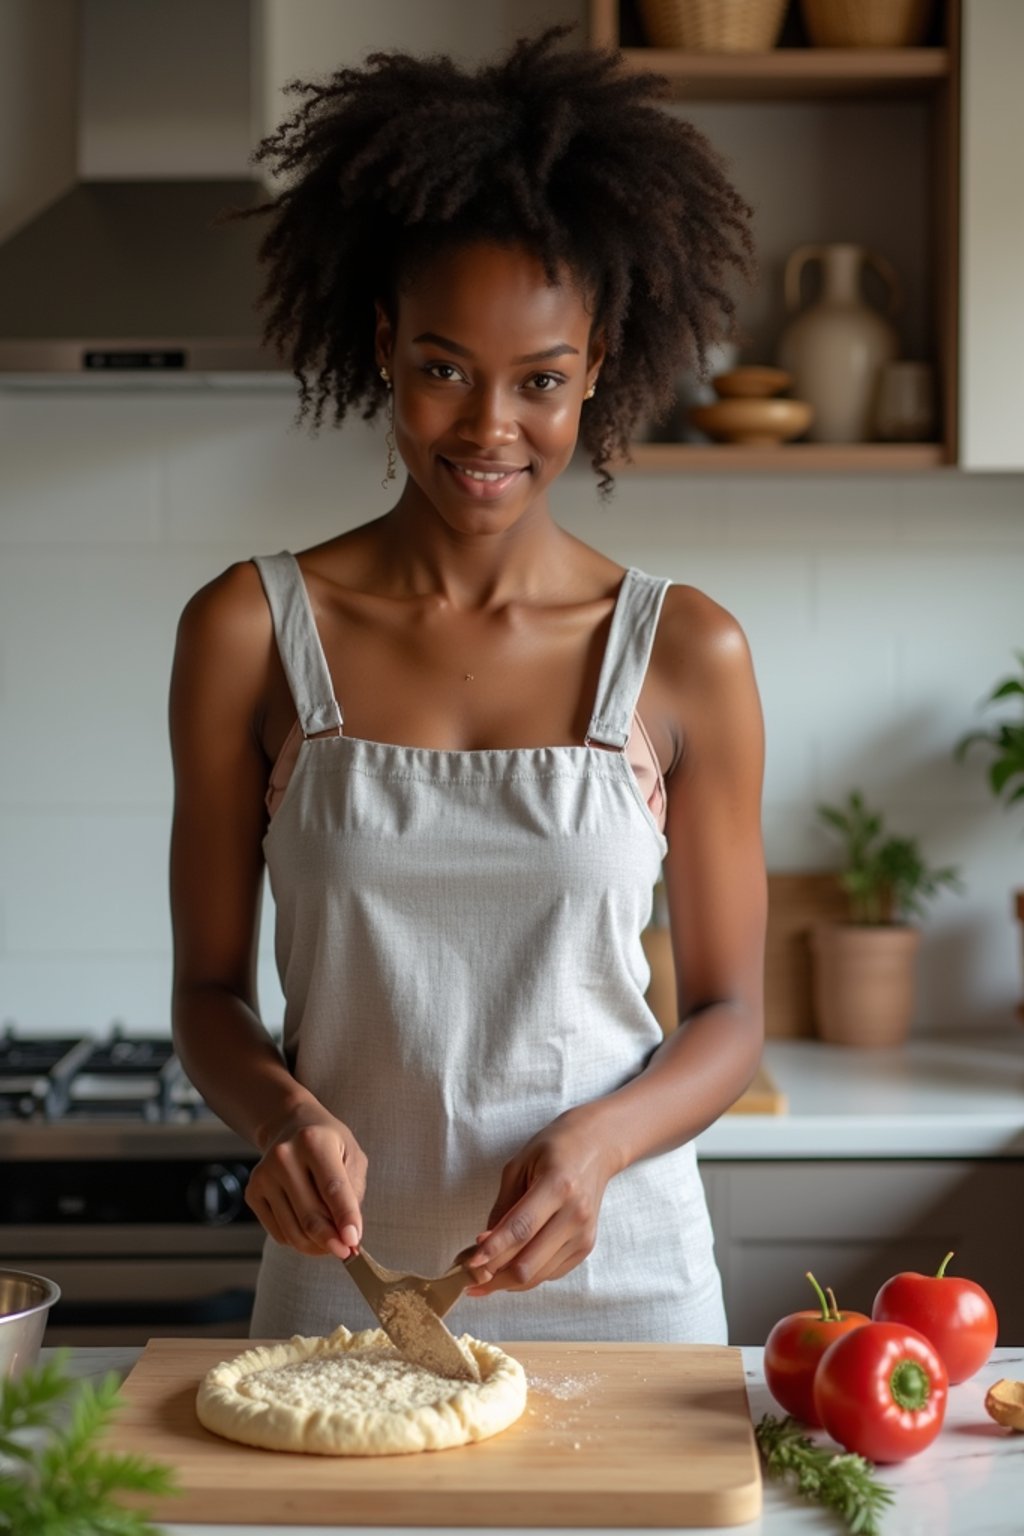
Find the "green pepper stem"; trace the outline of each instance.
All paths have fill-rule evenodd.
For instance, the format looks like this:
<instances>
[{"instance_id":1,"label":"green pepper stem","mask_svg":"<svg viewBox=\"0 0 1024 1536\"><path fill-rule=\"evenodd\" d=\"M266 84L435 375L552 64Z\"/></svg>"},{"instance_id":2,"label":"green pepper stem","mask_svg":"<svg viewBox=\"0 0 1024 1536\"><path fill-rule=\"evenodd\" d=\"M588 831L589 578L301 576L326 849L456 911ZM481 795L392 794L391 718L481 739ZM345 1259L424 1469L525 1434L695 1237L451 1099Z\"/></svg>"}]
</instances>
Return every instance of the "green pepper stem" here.
<instances>
[{"instance_id":1,"label":"green pepper stem","mask_svg":"<svg viewBox=\"0 0 1024 1536\"><path fill-rule=\"evenodd\" d=\"M825 1294L821 1287L811 1272L807 1271L805 1275L812 1285L819 1301L821 1309L821 1320L826 1322L830 1320L828 1305Z\"/></svg>"},{"instance_id":2,"label":"green pepper stem","mask_svg":"<svg viewBox=\"0 0 1024 1536\"><path fill-rule=\"evenodd\" d=\"M837 1305L834 1293L831 1287L826 1287L826 1292L830 1306L830 1319L837 1322L842 1320Z\"/></svg>"},{"instance_id":3,"label":"green pepper stem","mask_svg":"<svg viewBox=\"0 0 1024 1536\"><path fill-rule=\"evenodd\" d=\"M936 1278L944 1278L947 1265L954 1256L954 1252L952 1251L947 1253L937 1272Z\"/></svg>"}]
</instances>

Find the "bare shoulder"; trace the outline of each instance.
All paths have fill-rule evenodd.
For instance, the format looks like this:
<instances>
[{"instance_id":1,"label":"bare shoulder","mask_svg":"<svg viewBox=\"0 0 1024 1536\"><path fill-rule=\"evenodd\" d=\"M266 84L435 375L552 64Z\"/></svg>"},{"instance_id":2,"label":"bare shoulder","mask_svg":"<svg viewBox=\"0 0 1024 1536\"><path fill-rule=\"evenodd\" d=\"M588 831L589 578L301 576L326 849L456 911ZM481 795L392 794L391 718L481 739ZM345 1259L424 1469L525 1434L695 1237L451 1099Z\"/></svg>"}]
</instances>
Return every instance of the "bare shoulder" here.
<instances>
[{"instance_id":1,"label":"bare shoulder","mask_svg":"<svg viewBox=\"0 0 1024 1536\"><path fill-rule=\"evenodd\" d=\"M730 612L703 592L692 586L674 583L666 592L652 662L662 683L674 690L721 686L731 678L747 677L753 670L747 639L738 621Z\"/></svg>"},{"instance_id":2,"label":"bare shoulder","mask_svg":"<svg viewBox=\"0 0 1024 1536\"><path fill-rule=\"evenodd\" d=\"M761 749L762 727L760 703L749 646L741 625L729 611L697 588L687 585L672 585L666 593L645 688L646 706L665 773L692 772L696 763L718 764L738 750L755 758Z\"/></svg>"},{"instance_id":3,"label":"bare shoulder","mask_svg":"<svg viewBox=\"0 0 1024 1536\"><path fill-rule=\"evenodd\" d=\"M272 621L258 571L251 562L241 560L201 587L187 602L178 623L171 691L172 719L182 730L204 719L207 729L211 722L237 722L250 732L264 716L275 677L276 655Z\"/></svg>"},{"instance_id":4,"label":"bare shoulder","mask_svg":"<svg viewBox=\"0 0 1024 1536\"><path fill-rule=\"evenodd\" d=\"M272 622L259 574L251 561L241 561L232 565L193 594L183 609L178 626L178 649L190 651L198 649L210 659L215 655L231 654L235 660L265 658L272 636Z\"/></svg>"}]
</instances>

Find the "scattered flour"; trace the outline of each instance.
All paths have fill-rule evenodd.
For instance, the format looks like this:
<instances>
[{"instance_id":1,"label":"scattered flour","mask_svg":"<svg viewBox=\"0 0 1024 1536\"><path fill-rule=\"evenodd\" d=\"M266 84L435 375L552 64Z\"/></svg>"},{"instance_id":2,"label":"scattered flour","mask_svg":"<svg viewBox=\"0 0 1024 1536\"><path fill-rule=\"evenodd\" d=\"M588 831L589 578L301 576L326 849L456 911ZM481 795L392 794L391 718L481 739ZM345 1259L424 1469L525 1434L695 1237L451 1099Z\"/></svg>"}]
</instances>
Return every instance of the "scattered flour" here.
<instances>
[{"instance_id":1,"label":"scattered flour","mask_svg":"<svg viewBox=\"0 0 1024 1536\"><path fill-rule=\"evenodd\" d=\"M562 1375L555 1377L549 1377L536 1373L527 1373L527 1381L529 1389L563 1401L567 1401L582 1396L596 1387L602 1379L598 1373L587 1373L579 1375Z\"/></svg>"}]
</instances>

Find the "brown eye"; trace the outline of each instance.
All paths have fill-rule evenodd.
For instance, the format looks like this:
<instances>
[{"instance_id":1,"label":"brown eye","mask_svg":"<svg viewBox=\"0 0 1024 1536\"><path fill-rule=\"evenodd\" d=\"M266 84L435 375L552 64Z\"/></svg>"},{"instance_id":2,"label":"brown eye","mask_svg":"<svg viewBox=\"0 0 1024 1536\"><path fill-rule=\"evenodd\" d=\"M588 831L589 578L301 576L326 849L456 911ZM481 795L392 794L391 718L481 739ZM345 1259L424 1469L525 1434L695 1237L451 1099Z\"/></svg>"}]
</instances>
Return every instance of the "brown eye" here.
<instances>
[{"instance_id":1,"label":"brown eye","mask_svg":"<svg viewBox=\"0 0 1024 1536\"><path fill-rule=\"evenodd\" d=\"M458 380L461 376L456 368L452 364L444 362L433 362L425 365L424 372L432 378L438 378L443 381Z\"/></svg>"}]
</instances>

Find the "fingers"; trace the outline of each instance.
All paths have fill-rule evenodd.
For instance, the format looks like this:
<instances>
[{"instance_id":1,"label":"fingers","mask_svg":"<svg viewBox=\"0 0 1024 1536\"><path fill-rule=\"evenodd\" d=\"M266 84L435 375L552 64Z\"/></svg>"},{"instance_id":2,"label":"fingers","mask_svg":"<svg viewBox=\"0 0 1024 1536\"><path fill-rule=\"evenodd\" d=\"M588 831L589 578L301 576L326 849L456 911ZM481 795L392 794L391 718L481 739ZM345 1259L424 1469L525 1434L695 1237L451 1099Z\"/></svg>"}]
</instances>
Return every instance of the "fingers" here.
<instances>
[{"instance_id":1,"label":"fingers","mask_svg":"<svg viewBox=\"0 0 1024 1536\"><path fill-rule=\"evenodd\" d=\"M502 1218L522 1197L528 1191L530 1177L518 1158L506 1164L502 1170L498 1195L488 1215L486 1237Z\"/></svg>"},{"instance_id":2,"label":"fingers","mask_svg":"<svg viewBox=\"0 0 1024 1536\"><path fill-rule=\"evenodd\" d=\"M312 1194L304 1201L279 1186L265 1195L257 1195L249 1201L267 1231L275 1241L310 1256L321 1256L334 1250L332 1245L338 1243L337 1235L324 1209L315 1207ZM348 1257L347 1250L338 1257Z\"/></svg>"},{"instance_id":3,"label":"fingers","mask_svg":"<svg viewBox=\"0 0 1024 1536\"><path fill-rule=\"evenodd\" d=\"M524 1197L509 1214L507 1219L478 1248L470 1267L479 1281L467 1289L466 1295L483 1296L502 1290L526 1290L568 1272L592 1251L596 1234L596 1212L591 1212L587 1203L575 1198L551 1209L552 1197L549 1193L546 1199L536 1191L530 1191L535 1198Z\"/></svg>"},{"instance_id":4,"label":"fingers","mask_svg":"<svg viewBox=\"0 0 1024 1536\"><path fill-rule=\"evenodd\" d=\"M488 1283L467 1287L465 1294L469 1296L482 1297L501 1291L523 1292L559 1278L568 1273L586 1258L593 1248L593 1241L574 1231L569 1238L552 1252L548 1245L527 1248L509 1265L492 1278Z\"/></svg>"},{"instance_id":5,"label":"fingers","mask_svg":"<svg viewBox=\"0 0 1024 1536\"><path fill-rule=\"evenodd\" d=\"M584 1216L584 1211L576 1209L576 1187L571 1179L558 1174L545 1174L540 1176L496 1223L467 1263L476 1272L489 1271L488 1278L508 1266L557 1214L565 1211L571 1216Z\"/></svg>"},{"instance_id":6,"label":"fingers","mask_svg":"<svg viewBox=\"0 0 1024 1536\"><path fill-rule=\"evenodd\" d=\"M339 1134L340 1124L307 1124L275 1142L251 1174L245 1199L273 1239L312 1257L329 1253L346 1260L361 1240L360 1200L366 1182L366 1159L355 1140Z\"/></svg>"},{"instance_id":7,"label":"fingers","mask_svg":"<svg viewBox=\"0 0 1024 1536\"><path fill-rule=\"evenodd\" d=\"M347 1165L332 1172L321 1171L319 1167L314 1169L319 1195L335 1231L349 1251L357 1246L361 1237L361 1223L360 1200ZM361 1182L365 1188L365 1177Z\"/></svg>"}]
</instances>

